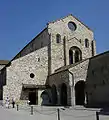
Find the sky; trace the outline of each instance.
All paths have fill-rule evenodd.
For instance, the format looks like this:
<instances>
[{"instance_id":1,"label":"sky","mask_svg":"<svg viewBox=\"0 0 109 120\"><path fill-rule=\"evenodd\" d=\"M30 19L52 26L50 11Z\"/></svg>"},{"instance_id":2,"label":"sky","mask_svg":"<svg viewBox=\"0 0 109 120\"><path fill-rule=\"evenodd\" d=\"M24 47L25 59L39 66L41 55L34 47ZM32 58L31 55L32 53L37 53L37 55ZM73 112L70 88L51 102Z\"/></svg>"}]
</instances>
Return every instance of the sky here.
<instances>
[{"instance_id":1,"label":"sky","mask_svg":"<svg viewBox=\"0 0 109 120\"><path fill-rule=\"evenodd\" d=\"M109 0L0 0L0 59L3 60L11 60L25 45L29 42L39 33L45 28L47 23L54 20L67 16L68 14L72 14L85 24L94 31L94 38L96 41L97 50L97 54L101 53L105 51L109 50L109 29L108 31L109 25Z\"/></svg>"}]
</instances>

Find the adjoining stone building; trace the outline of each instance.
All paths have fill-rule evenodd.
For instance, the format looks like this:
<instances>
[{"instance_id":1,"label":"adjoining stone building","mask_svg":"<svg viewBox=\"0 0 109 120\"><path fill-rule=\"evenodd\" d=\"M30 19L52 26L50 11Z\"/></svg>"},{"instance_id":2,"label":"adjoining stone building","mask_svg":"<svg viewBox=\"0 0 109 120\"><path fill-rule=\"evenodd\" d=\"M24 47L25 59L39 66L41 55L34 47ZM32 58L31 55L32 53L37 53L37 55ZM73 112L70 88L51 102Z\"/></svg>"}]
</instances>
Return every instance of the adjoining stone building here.
<instances>
[{"instance_id":1,"label":"adjoining stone building","mask_svg":"<svg viewBox=\"0 0 109 120\"><path fill-rule=\"evenodd\" d=\"M5 64L6 65L10 62L7 60L0 60L0 71L4 66L5 68Z\"/></svg>"},{"instance_id":2,"label":"adjoining stone building","mask_svg":"<svg viewBox=\"0 0 109 120\"><path fill-rule=\"evenodd\" d=\"M0 71L4 66L5 68L5 64L6 65L10 62L7 60L0 60ZM3 98L3 94L2 83L0 79L0 89L1 87L0 92L0 98L2 99ZM1 77L1 79L2 79L2 78Z\"/></svg>"},{"instance_id":3,"label":"adjoining stone building","mask_svg":"<svg viewBox=\"0 0 109 120\"><path fill-rule=\"evenodd\" d=\"M1 69L0 79L1 83L1 89L3 93L3 99L5 100L7 96L13 98L25 101L30 100L30 104L47 105L60 105L67 106L78 105L97 106L107 104L109 104L109 100L108 93L109 95L108 73L109 69L108 66L109 52L103 53L99 55L96 55L96 46L93 34L93 31L72 15L69 15L61 19L48 23L46 28L38 35L18 53L5 67Z\"/></svg>"}]
</instances>

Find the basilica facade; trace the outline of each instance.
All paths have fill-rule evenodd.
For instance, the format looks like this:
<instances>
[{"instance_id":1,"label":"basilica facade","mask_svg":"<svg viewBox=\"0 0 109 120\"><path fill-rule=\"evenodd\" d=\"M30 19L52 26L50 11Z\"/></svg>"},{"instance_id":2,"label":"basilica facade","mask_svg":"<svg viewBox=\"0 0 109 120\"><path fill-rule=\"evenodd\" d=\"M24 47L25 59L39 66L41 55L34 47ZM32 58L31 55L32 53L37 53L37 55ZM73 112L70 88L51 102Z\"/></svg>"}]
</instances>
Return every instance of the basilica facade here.
<instances>
[{"instance_id":1,"label":"basilica facade","mask_svg":"<svg viewBox=\"0 0 109 120\"><path fill-rule=\"evenodd\" d=\"M57 105L68 106L77 105L96 106L105 105L109 104L109 73L108 75L109 70L108 61L109 57L109 53L108 51L104 53L97 55L96 52L96 46L94 38L93 31L71 14L65 17L48 23L45 29L40 33L29 43L10 61L2 68L1 67L0 76L1 99L5 100L7 96L11 99L14 97L17 101L18 100L25 102L30 99L30 104L43 105Z\"/></svg>"}]
</instances>

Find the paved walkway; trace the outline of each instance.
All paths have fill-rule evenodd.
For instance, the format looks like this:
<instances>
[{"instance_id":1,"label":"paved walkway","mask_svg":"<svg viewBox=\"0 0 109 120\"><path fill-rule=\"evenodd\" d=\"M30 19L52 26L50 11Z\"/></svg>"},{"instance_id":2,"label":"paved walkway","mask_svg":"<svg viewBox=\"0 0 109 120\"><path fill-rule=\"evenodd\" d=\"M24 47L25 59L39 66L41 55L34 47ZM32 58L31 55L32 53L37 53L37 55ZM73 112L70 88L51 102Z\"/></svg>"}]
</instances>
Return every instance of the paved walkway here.
<instances>
[{"instance_id":1,"label":"paved walkway","mask_svg":"<svg viewBox=\"0 0 109 120\"><path fill-rule=\"evenodd\" d=\"M48 111L41 113L43 112L39 111L35 112L32 116L31 113L32 112L25 110L27 111L22 110L16 111L16 109L9 109L1 107L0 108L0 120L56 120L57 118L57 113L52 111L46 112Z\"/></svg>"},{"instance_id":2,"label":"paved walkway","mask_svg":"<svg viewBox=\"0 0 109 120\"><path fill-rule=\"evenodd\" d=\"M21 107L19 107L19 111L17 111L15 107L15 109L9 108L11 109L7 109L3 107L0 107L0 120L58 120L57 113L57 108L55 107L42 107L34 106L33 109L33 115L31 115L31 111L30 106L26 107L25 108L25 109ZM79 107L75 107L77 108L68 108L70 109L66 108L67 109L63 108L60 108L60 120L97 120L96 117L96 111L98 110L94 109L87 109ZM109 120L109 116L103 115L105 116L100 115L99 117L100 119L98 120Z\"/></svg>"}]
</instances>

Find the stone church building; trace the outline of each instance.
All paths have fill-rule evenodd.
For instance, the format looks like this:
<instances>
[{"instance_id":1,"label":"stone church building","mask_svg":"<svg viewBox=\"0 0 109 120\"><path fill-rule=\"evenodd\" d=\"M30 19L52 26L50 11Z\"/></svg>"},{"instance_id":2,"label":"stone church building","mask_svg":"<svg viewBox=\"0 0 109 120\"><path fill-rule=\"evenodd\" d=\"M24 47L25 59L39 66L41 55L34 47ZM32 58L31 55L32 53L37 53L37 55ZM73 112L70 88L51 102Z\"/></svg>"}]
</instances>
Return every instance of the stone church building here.
<instances>
[{"instance_id":1,"label":"stone church building","mask_svg":"<svg viewBox=\"0 0 109 120\"><path fill-rule=\"evenodd\" d=\"M57 105L68 106L79 105L94 106L109 105L109 52L101 53L103 54L96 55L96 46L94 38L93 31L87 26L80 21L72 15L69 15L61 19L54 21L48 23L45 29L41 32L16 55L11 61L7 62L5 66L1 68L0 75L0 96L1 100L5 100L7 96L11 99L14 97L17 101L18 100L25 102L30 99L30 104L43 105ZM2 63L0 66L4 65Z\"/></svg>"}]
</instances>

